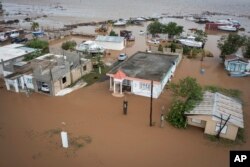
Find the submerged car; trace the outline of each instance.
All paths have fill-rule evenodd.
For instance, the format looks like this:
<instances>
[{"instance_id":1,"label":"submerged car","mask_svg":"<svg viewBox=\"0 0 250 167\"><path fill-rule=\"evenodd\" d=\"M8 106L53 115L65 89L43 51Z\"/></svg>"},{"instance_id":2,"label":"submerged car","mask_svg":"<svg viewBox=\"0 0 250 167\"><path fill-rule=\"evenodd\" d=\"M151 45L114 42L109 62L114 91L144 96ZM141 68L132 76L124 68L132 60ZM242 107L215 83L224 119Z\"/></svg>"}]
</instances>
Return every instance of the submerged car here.
<instances>
[{"instance_id":1,"label":"submerged car","mask_svg":"<svg viewBox=\"0 0 250 167\"><path fill-rule=\"evenodd\" d=\"M42 83L41 90L42 91L47 93L51 92L50 91L49 87L47 83Z\"/></svg>"},{"instance_id":2,"label":"submerged car","mask_svg":"<svg viewBox=\"0 0 250 167\"><path fill-rule=\"evenodd\" d=\"M123 61L127 59L127 55L125 53L121 53L118 57L119 62L120 61Z\"/></svg>"}]
</instances>

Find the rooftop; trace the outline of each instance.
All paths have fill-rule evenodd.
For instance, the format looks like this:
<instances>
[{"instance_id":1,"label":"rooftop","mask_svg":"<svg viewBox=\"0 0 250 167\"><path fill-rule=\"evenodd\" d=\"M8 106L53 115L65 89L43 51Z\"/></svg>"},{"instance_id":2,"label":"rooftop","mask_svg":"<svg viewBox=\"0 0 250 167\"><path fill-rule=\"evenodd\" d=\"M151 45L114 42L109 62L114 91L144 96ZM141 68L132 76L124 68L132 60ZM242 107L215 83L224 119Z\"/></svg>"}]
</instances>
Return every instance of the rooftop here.
<instances>
[{"instance_id":1,"label":"rooftop","mask_svg":"<svg viewBox=\"0 0 250 167\"><path fill-rule=\"evenodd\" d=\"M157 53L137 52L128 59L112 69L108 72L108 75L112 75L116 74L118 70L120 70L128 77L142 79L147 80L162 81L163 77L164 77L171 67L177 60L178 56L169 55Z\"/></svg>"},{"instance_id":2,"label":"rooftop","mask_svg":"<svg viewBox=\"0 0 250 167\"><path fill-rule=\"evenodd\" d=\"M184 114L189 115L207 115L212 116L212 120L216 121L220 121L221 117L222 117L224 121L228 118L229 115L231 115L229 120L228 122L242 128L244 127L243 118L242 104L240 102L233 98L224 95L219 93L213 93L206 91L203 96L203 101L198 105L191 111Z\"/></svg>"},{"instance_id":3,"label":"rooftop","mask_svg":"<svg viewBox=\"0 0 250 167\"><path fill-rule=\"evenodd\" d=\"M245 63L248 63L248 59L247 59L240 57L236 56L238 55L233 54L231 55L226 56L225 60L228 61L232 61L236 60L237 61L241 61Z\"/></svg>"},{"instance_id":4,"label":"rooftop","mask_svg":"<svg viewBox=\"0 0 250 167\"><path fill-rule=\"evenodd\" d=\"M112 42L119 43L124 41L124 37L114 36L104 36L98 35L96 39L95 40L95 41L106 42Z\"/></svg>"},{"instance_id":5,"label":"rooftop","mask_svg":"<svg viewBox=\"0 0 250 167\"><path fill-rule=\"evenodd\" d=\"M9 45L8 45L0 47L0 62L1 60L6 61L16 58L20 57L33 52L37 50L32 48L26 47L22 44L11 44Z\"/></svg>"}]
</instances>

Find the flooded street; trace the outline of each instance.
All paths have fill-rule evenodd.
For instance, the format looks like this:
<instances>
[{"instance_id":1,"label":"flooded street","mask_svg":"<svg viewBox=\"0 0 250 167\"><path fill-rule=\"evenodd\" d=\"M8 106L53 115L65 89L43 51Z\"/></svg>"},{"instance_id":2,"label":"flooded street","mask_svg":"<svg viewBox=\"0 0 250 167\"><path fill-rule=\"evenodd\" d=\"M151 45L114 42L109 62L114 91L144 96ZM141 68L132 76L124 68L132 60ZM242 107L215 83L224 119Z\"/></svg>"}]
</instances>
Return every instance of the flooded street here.
<instances>
[{"instance_id":1,"label":"flooded street","mask_svg":"<svg viewBox=\"0 0 250 167\"><path fill-rule=\"evenodd\" d=\"M240 145L225 145L210 141L204 134L204 129L189 126L185 129L177 129L165 121L164 128L160 128L160 119L162 106L167 110L163 111L167 113L173 98L169 89L165 88L159 98L153 100L153 120L155 126L149 127L150 98L127 94L128 106L128 115L123 115L123 98L114 97L109 89L109 80L99 81L94 84L80 89L62 97L48 96L33 92L28 98L24 93L16 93L6 90L4 82L0 79L0 167L70 167L151 167L194 167L198 166L207 167L229 167L229 150L250 150L250 77L235 78L228 76L220 57L220 51L217 46L218 40L227 33L207 31L208 37L204 48L210 51L214 57L205 57L202 63L199 58L195 59L188 59L185 55L176 70L172 83L187 77L194 77L203 86L209 85L222 87L228 89L239 89L242 93L246 142ZM15 18L22 19L26 17L48 15L47 17L40 17L36 19L43 28L61 28L65 25L85 22L111 19L126 18L137 16L156 16L160 14L179 15L199 14L204 11L220 12L230 14L219 16L220 15L210 16L214 19L225 19L231 17L240 21L245 30L238 33L250 35L250 22L248 17L250 6L250 0L228 1L211 1L195 0L195 5L190 4L188 0L173 1L160 0L156 1L144 0L132 1L134 0L122 1L108 0L104 2L99 0L88 1L84 0L73 0L69 1L63 0L3 0L3 4L9 15L4 15L5 20ZM135 37L135 42L128 42L126 48L120 51L108 51L104 58L105 62L114 63L120 53L125 53L130 56L139 51L145 51L150 49L147 43L147 36L139 31L146 31L146 27L151 22L144 22L142 26L112 27L118 35L122 29L131 31ZM50 52L63 54L61 48L62 43L69 40L74 40L79 44L84 41L95 39L71 35L50 42ZM159 20L163 23L175 22L179 25L183 26L186 34L190 33L189 29L193 28L205 30L205 25L196 23L183 19L165 17ZM60 131L67 131L71 142L68 150L61 147ZM71 32L78 33L95 34L96 26L79 26ZM30 29L30 22L21 21L17 26ZM84 139L85 143L77 143L76 139ZM54 7L59 4L64 6L62 10ZM205 74L200 73L201 68L205 69ZM20 15L15 15L17 11L22 11Z\"/></svg>"}]
</instances>

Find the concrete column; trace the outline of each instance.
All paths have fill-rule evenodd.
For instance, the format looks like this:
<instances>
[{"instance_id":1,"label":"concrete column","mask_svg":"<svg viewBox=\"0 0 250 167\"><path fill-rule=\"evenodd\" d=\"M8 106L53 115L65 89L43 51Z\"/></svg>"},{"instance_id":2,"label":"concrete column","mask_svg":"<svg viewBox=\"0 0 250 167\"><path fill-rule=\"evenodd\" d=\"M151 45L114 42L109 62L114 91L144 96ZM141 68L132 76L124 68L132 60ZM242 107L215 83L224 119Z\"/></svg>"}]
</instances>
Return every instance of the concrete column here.
<instances>
[{"instance_id":1,"label":"concrete column","mask_svg":"<svg viewBox=\"0 0 250 167\"><path fill-rule=\"evenodd\" d=\"M113 86L112 77L110 77L110 90L112 90Z\"/></svg>"},{"instance_id":2,"label":"concrete column","mask_svg":"<svg viewBox=\"0 0 250 167\"><path fill-rule=\"evenodd\" d=\"M14 80L14 85L16 93L17 92L19 92L18 85L18 81L17 80L18 79Z\"/></svg>"},{"instance_id":3,"label":"concrete column","mask_svg":"<svg viewBox=\"0 0 250 167\"><path fill-rule=\"evenodd\" d=\"M9 84L5 78L5 83L7 90L10 90L10 88Z\"/></svg>"},{"instance_id":4,"label":"concrete column","mask_svg":"<svg viewBox=\"0 0 250 167\"><path fill-rule=\"evenodd\" d=\"M115 80L114 83L113 91L115 91L112 93L116 93L115 89L116 85Z\"/></svg>"},{"instance_id":5,"label":"concrete column","mask_svg":"<svg viewBox=\"0 0 250 167\"><path fill-rule=\"evenodd\" d=\"M122 94L122 82L120 82L120 94Z\"/></svg>"},{"instance_id":6,"label":"concrete column","mask_svg":"<svg viewBox=\"0 0 250 167\"><path fill-rule=\"evenodd\" d=\"M22 77L24 76L20 77L22 90L23 89L25 89L24 85L25 81L24 83L24 77Z\"/></svg>"}]
</instances>

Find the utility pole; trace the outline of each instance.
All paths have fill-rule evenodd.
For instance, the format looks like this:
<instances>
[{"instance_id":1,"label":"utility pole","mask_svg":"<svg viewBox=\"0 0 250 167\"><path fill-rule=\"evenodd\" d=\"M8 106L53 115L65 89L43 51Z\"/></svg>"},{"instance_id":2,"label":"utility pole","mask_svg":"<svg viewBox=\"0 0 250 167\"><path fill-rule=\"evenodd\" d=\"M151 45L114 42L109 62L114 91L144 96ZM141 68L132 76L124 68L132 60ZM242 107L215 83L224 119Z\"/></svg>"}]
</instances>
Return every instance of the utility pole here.
<instances>
[{"instance_id":1,"label":"utility pole","mask_svg":"<svg viewBox=\"0 0 250 167\"><path fill-rule=\"evenodd\" d=\"M152 107L153 97L153 80L151 80L151 92L150 105L150 127L154 126L153 125L152 120L152 109L153 105Z\"/></svg>"}]
</instances>

